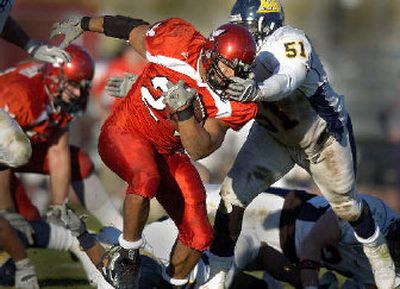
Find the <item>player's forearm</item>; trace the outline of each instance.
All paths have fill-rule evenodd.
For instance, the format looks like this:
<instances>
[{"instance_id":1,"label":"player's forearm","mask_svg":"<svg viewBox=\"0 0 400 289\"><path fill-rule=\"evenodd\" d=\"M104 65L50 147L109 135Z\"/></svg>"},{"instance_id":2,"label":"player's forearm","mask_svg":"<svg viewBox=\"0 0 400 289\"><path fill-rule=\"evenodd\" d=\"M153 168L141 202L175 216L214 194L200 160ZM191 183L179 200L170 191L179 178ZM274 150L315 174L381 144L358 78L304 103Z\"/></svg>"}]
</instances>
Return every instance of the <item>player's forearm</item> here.
<instances>
[{"instance_id":1,"label":"player's forearm","mask_svg":"<svg viewBox=\"0 0 400 289\"><path fill-rule=\"evenodd\" d=\"M269 101L271 102L280 100L294 92L304 81L306 77L307 73L307 68L303 65L297 65L292 67L285 67L281 68L279 72L273 75L261 83L258 83L260 90L259 95L260 101Z\"/></svg>"},{"instance_id":2,"label":"player's forearm","mask_svg":"<svg viewBox=\"0 0 400 289\"><path fill-rule=\"evenodd\" d=\"M19 47L23 49L25 49L28 43L31 39L30 38L24 30L14 21L12 17L9 16L6 22L3 30L1 34L1 37L9 42L14 44Z\"/></svg>"},{"instance_id":3,"label":"player's forearm","mask_svg":"<svg viewBox=\"0 0 400 289\"><path fill-rule=\"evenodd\" d=\"M183 121L179 121L178 124L181 141L185 149L192 159L193 160L198 160L203 158L207 156L213 152L218 148L220 144L215 144L210 134L205 130L203 126L196 121L194 117L191 117L190 119Z\"/></svg>"},{"instance_id":4,"label":"player's forearm","mask_svg":"<svg viewBox=\"0 0 400 289\"><path fill-rule=\"evenodd\" d=\"M55 149L49 152L49 161L50 181L50 185L52 196L52 205L60 205L64 204L68 196L71 178L71 168L69 147L62 149Z\"/></svg>"}]
</instances>

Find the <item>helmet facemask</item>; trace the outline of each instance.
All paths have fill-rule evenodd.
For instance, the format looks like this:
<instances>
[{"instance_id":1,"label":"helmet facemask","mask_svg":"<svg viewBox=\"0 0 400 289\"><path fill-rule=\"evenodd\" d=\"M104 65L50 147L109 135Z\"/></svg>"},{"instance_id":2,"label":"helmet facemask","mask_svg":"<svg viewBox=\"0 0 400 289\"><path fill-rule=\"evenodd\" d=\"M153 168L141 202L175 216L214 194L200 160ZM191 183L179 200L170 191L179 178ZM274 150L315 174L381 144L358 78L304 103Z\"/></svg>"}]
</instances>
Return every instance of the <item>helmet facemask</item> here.
<instances>
[{"instance_id":1,"label":"helmet facemask","mask_svg":"<svg viewBox=\"0 0 400 289\"><path fill-rule=\"evenodd\" d=\"M47 93L51 99L54 110L58 112L63 112L73 114L85 110L87 104L91 82L94 72L94 63L91 57L82 47L75 45L71 45L66 48L66 50L71 56L72 60L68 63L63 63L55 65L51 64L46 64L44 67L44 72L45 88Z\"/></svg>"},{"instance_id":2,"label":"helmet facemask","mask_svg":"<svg viewBox=\"0 0 400 289\"><path fill-rule=\"evenodd\" d=\"M238 24L225 24L214 30L205 46L201 57L203 66L205 70L205 77L208 84L215 92L219 94L221 98L225 99L224 92L228 87L231 82L230 78L234 76L242 78L247 78L251 70L251 66L254 60L256 52L256 45L254 39L247 29Z\"/></svg>"}]
</instances>

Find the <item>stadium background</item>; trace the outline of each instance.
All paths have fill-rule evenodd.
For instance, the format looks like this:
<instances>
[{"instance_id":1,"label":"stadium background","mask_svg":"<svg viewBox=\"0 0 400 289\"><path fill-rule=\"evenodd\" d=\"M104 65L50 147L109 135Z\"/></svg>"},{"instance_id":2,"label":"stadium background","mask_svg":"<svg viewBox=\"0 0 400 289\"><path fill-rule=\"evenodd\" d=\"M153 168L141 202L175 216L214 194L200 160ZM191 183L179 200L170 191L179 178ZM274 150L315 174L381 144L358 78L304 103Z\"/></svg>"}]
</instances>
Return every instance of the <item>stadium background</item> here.
<instances>
[{"instance_id":1,"label":"stadium background","mask_svg":"<svg viewBox=\"0 0 400 289\"><path fill-rule=\"evenodd\" d=\"M400 39L397 34L400 29L400 2L395 0L287 0L282 2L285 8L286 20L288 24L302 28L310 37L324 64L334 88L340 93L346 95L347 108L351 113L358 150L358 182L362 191L382 197L396 210L400 211L400 126L397 125L400 119ZM215 27L225 22L233 4L234 0L148 0L144 1L108 0L17 0L11 15L29 32L33 38L46 40L52 23L70 14L94 15L99 14L120 14L144 19L150 22L172 16L182 17L196 25L205 36ZM45 278L45 288L86 288L84 279L77 263L72 263L68 255L48 253L45 258L41 252L32 251L35 262L39 262L39 277ZM103 166L96 153L96 136L100 124L94 114L95 106L88 110L88 115L74 124L72 141L87 149L96 160L96 166L109 192L113 195L121 195L124 185ZM211 182L220 182L233 160L235 153L246 135L244 131L239 136L230 134L227 140L228 144L211 158L203 162L211 171ZM100 71L120 48L122 42L93 34L87 34L76 42L85 45L95 58ZM24 58L24 52L2 41L0 45L0 69L3 69ZM307 181L301 172L299 178L297 173L288 181L295 185L308 185ZM60 266L65 269L52 268L50 274L49 267Z\"/></svg>"}]
</instances>

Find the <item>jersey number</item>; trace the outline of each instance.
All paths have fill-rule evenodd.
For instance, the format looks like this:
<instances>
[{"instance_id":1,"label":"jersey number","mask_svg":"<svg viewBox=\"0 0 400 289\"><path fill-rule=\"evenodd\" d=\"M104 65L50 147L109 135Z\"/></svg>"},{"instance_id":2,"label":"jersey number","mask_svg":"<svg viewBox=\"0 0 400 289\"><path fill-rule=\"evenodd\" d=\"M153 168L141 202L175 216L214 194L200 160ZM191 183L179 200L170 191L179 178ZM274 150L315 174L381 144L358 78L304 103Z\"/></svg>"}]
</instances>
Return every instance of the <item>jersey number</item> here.
<instances>
[{"instance_id":1,"label":"jersey number","mask_svg":"<svg viewBox=\"0 0 400 289\"><path fill-rule=\"evenodd\" d=\"M159 121L159 120L155 114L154 115L153 109L160 111L164 110L166 106L163 102L164 97L161 95L156 98L151 94L147 86L142 86L141 89L142 100L143 102L146 106L149 111L150 115L157 121ZM151 79L152 86L154 90L160 89L163 92L169 91L167 85L168 81L169 80L165 77L155 77Z\"/></svg>"},{"instance_id":2,"label":"jersey number","mask_svg":"<svg viewBox=\"0 0 400 289\"><path fill-rule=\"evenodd\" d=\"M297 41L299 42L290 42L284 43L284 44L286 51L286 56L289 58L294 58L298 55L303 56L301 57L306 57L305 49L304 44L302 41Z\"/></svg>"}]
</instances>

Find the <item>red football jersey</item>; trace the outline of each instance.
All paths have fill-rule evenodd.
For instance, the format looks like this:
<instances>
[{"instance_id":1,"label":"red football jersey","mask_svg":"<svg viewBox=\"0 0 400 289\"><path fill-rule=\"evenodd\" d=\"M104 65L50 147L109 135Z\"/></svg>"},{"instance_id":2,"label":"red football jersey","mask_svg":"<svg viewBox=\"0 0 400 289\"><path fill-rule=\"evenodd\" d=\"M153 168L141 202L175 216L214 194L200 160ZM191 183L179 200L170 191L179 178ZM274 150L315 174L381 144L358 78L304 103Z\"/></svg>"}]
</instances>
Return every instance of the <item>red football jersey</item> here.
<instances>
[{"instance_id":1,"label":"red football jersey","mask_svg":"<svg viewBox=\"0 0 400 289\"><path fill-rule=\"evenodd\" d=\"M7 111L16 120L32 141L43 142L47 141L61 128L66 127L73 118L70 114L54 111L51 105L49 97L45 91L42 72L40 70L43 65L33 62L27 62L5 70L0 76L0 107Z\"/></svg>"},{"instance_id":2,"label":"red football jersey","mask_svg":"<svg viewBox=\"0 0 400 289\"><path fill-rule=\"evenodd\" d=\"M154 24L146 34L147 58L149 62L125 99L117 104L110 116L108 121L126 130L132 130L139 132L152 142L160 153L164 153L182 148L176 124L170 117L170 112L163 102L162 92L167 90L167 81L175 83L182 79L190 87L196 89L199 95L195 106L196 110L202 112L200 118L204 120L209 117L218 118L225 122L233 129L238 130L247 122L254 117L257 111L257 105L253 103L241 103L233 101L224 101L203 82L197 69L201 51L207 40L189 23L179 18L171 18Z\"/></svg>"}]
</instances>

